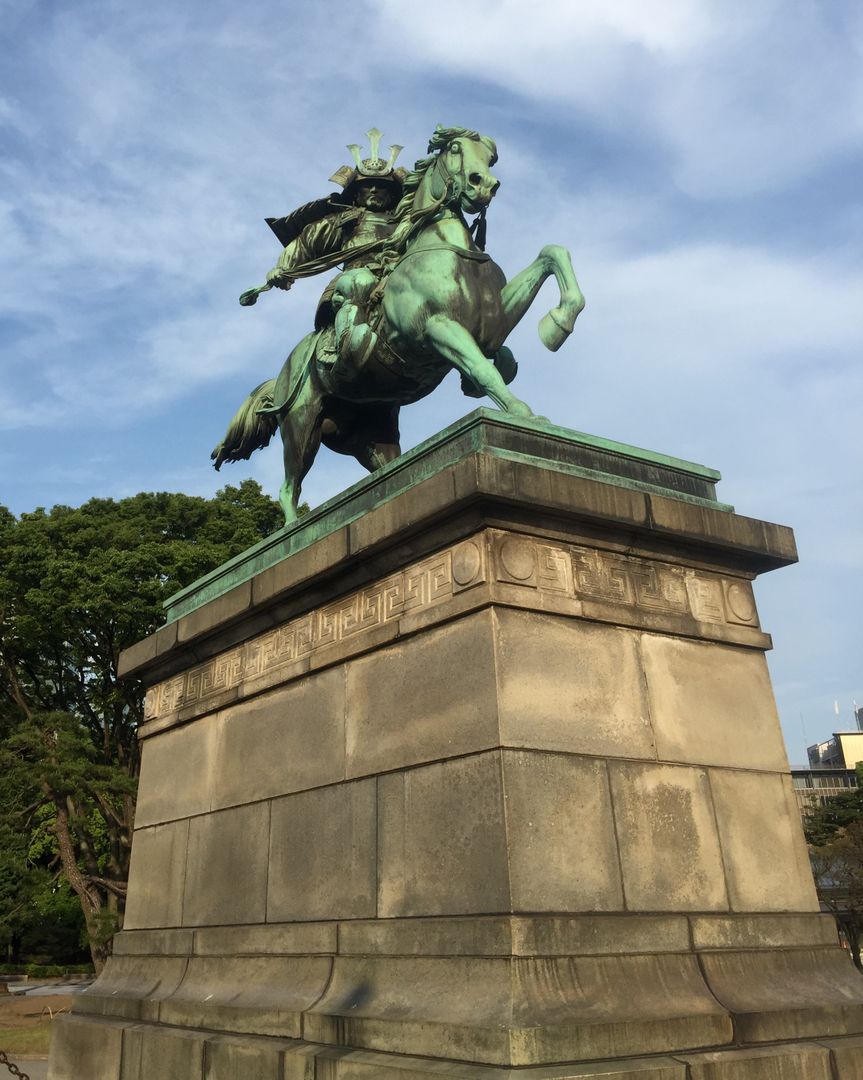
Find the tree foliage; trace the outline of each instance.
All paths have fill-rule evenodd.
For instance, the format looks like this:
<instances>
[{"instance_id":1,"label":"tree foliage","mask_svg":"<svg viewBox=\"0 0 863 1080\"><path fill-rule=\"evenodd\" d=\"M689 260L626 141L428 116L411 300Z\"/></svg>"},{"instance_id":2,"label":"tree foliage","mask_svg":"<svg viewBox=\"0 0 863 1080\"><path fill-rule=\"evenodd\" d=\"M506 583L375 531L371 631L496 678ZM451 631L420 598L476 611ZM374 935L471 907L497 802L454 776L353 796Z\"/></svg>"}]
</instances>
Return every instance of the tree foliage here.
<instances>
[{"instance_id":1,"label":"tree foliage","mask_svg":"<svg viewBox=\"0 0 863 1080\"><path fill-rule=\"evenodd\" d=\"M804 829L809 846L810 858L819 898L824 906L832 911L848 942L855 964L862 968L860 950L863 927L863 765L857 765L858 786L831 797L822 805L811 805L804 818Z\"/></svg>"},{"instance_id":2,"label":"tree foliage","mask_svg":"<svg viewBox=\"0 0 863 1080\"><path fill-rule=\"evenodd\" d=\"M100 967L106 955L108 938L122 921L139 761L136 732L142 716L142 687L134 681L116 678L119 652L159 627L165 598L274 531L283 522L278 504L262 494L258 484L247 480L238 487L226 487L211 499L164 493L145 493L121 500L94 499L78 508L60 506L15 517L0 506L0 859L0 926L9 922L16 905L33 905L46 888L72 890L80 904L94 961Z\"/></svg>"}]
</instances>

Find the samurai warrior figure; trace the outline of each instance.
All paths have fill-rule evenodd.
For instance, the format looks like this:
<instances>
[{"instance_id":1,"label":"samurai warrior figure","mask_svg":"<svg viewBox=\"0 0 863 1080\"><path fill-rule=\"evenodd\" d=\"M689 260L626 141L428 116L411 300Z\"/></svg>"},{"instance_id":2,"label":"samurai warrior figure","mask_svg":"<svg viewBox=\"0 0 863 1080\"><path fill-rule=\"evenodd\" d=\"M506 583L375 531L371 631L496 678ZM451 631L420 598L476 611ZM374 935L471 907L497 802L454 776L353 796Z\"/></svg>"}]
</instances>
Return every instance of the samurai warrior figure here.
<instances>
[{"instance_id":1,"label":"samurai warrior figure","mask_svg":"<svg viewBox=\"0 0 863 1080\"><path fill-rule=\"evenodd\" d=\"M341 186L342 191L306 204L285 217L265 219L284 248L275 267L267 274L267 286L245 292L239 301L246 305L254 303L259 293L267 288L289 289L296 279L311 276L341 265L343 271L329 282L318 304L314 328L321 332L317 354L320 361L331 364L335 381L350 380L363 366L377 345L377 335L367 321L369 300L381 274L380 252L397 223L393 212L401 197L405 170L394 166L402 146L391 145L388 160L378 155L382 133L374 127L367 134L370 141L370 155L363 160L359 144L349 145L355 164L342 166L330 179Z\"/></svg>"}]
</instances>

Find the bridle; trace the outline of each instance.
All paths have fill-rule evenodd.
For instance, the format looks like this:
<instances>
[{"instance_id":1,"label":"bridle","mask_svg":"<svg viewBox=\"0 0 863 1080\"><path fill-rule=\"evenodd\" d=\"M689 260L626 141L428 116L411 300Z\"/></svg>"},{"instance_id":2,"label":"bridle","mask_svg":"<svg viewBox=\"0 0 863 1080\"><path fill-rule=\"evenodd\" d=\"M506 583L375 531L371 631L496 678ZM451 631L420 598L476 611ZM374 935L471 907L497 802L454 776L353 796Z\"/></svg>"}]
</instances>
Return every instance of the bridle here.
<instances>
[{"instance_id":1,"label":"bridle","mask_svg":"<svg viewBox=\"0 0 863 1080\"><path fill-rule=\"evenodd\" d=\"M487 205L482 207L472 224L468 225L461 207L461 199L466 188L465 165L464 153L460 150L455 151L451 142L447 147L441 150L436 159L432 181L432 193L435 189L435 180L442 181L444 186L444 192L440 200L436 202L434 212L442 208L454 209L481 251L485 251L486 239L486 219ZM444 161L450 154L458 153L459 161L459 168L457 173Z\"/></svg>"}]
</instances>

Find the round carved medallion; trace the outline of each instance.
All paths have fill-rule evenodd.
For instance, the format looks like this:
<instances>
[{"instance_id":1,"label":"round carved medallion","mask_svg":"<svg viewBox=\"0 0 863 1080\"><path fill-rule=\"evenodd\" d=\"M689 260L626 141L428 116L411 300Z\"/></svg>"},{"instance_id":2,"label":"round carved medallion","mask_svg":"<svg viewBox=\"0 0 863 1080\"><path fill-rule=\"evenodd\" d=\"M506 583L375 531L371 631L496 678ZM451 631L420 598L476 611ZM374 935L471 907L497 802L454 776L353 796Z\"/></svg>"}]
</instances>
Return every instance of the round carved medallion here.
<instances>
[{"instance_id":1,"label":"round carved medallion","mask_svg":"<svg viewBox=\"0 0 863 1080\"><path fill-rule=\"evenodd\" d=\"M518 581L524 581L530 578L534 572L535 566L535 555L532 545L527 541L516 539L506 539L500 547L500 558L503 568L510 577Z\"/></svg>"},{"instance_id":2,"label":"round carved medallion","mask_svg":"<svg viewBox=\"0 0 863 1080\"><path fill-rule=\"evenodd\" d=\"M726 596L730 609L736 618L748 623L754 619L756 612L753 600L748 590L740 584L733 583L727 587Z\"/></svg>"},{"instance_id":3,"label":"round carved medallion","mask_svg":"<svg viewBox=\"0 0 863 1080\"><path fill-rule=\"evenodd\" d=\"M472 541L466 541L454 550L452 554L452 572L453 580L459 585L464 586L470 584L477 576L481 567L481 556L477 544Z\"/></svg>"}]
</instances>

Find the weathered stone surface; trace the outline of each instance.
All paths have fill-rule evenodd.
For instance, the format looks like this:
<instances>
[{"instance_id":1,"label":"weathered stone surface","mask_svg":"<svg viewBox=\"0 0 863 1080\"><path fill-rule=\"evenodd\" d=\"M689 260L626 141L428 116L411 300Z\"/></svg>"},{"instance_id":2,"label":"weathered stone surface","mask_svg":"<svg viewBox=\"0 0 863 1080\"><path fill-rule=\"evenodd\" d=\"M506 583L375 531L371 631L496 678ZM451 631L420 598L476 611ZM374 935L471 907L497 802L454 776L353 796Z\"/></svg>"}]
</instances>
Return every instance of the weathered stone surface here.
<instances>
[{"instance_id":1,"label":"weathered stone surface","mask_svg":"<svg viewBox=\"0 0 863 1080\"><path fill-rule=\"evenodd\" d=\"M376 786L374 780L364 780L295 794L273 802L267 907L267 921L367 918L376 914Z\"/></svg>"},{"instance_id":2,"label":"weathered stone surface","mask_svg":"<svg viewBox=\"0 0 863 1080\"><path fill-rule=\"evenodd\" d=\"M627 909L638 911L696 911L727 910L728 902L721 857L707 777L703 770L687 767L630 763L612 760L608 762Z\"/></svg>"},{"instance_id":3,"label":"weathered stone surface","mask_svg":"<svg viewBox=\"0 0 863 1080\"><path fill-rule=\"evenodd\" d=\"M863 1037L859 1036L842 1038L827 1038L818 1040L820 1044L830 1049L836 1080L863 1080Z\"/></svg>"},{"instance_id":4,"label":"weathered stone surface","mask_svg":"<svg viewBox=\"0 0 863 1080\"><path fill-rule=\"evenodd\" d=\"M471 615L350 662L347 666L347 775L360 776L481 750L498 744L497 697L495 690L494 629L489 610Z\"/></svg>"},{"instance_id":5,"label":"weathered stone surface","mask_svg":"<svg viewBox=\"0 0 863 1080\"><path fill-rule=\"evenodd\" d=\"M387 918L370 921L359 920L341 923L339 927L339 952L343 955L448 955L510 956L513 948L513 920L508 916L481 916L468 918L415 918L401 919Z\"/></svg>"},{"instance_id":6,"label":"weathered stone surface","mask_svg":"<svg viewBox=\"0 0 863 1080\"><path fill-rule=\"evenodd\" d=\"M306 1015L304 1036L308 1039L392 1052L518 1066L559 1061L580 1061L668 1051L671 1047L719 1045L731 1038L731 1021L704 984L694 957L647 956L525 960L398 958L337 958L325 995Z\"/></svg>"},{"instance_id":7,"label":"weathered stone surface","mask_svg":"<svg viewBox=\"0 0 863 1080\"><path fill-rule=\"evenodd\" d=\"M688 538L696 544L714 544L719 548L733 549L742 563L746 553L751 553L751 568L761 571L771 569L797 561L797 551L792 530L787 527L680 501L655 494L650 494L651 524L657 533L669 534L677 539Z\"/></svg>"},{"instance_id":8,"label":"weathered stone surface","mask_svg":"<svg viewBox=\"0 0 863 1080\"><path fill-rule=\"evenodd\" d=\"M335 953L337 949L337 923L289 923L258 926L226 927L211 927L198 929L195 933L195 954L201 956L265 955L270 956L294 954L302 955Z\"/></svg>"},{"instance_id":9,"label":"weathered stone surface","mask_svg":"<svg viewBox=\"0 0 863 1080\"><path fill-rule=\"evenodd\" d=\"M382 776L378 779L378 916L385 917L506 912L510 906L500 753L491 752Z\"/></svg>"},{"instance_id":10,"label":"weathered stone surface","mask_svg":"<svg viewBox=\"0 0 863 1080\"><path fill-rule=\"evenodd\" d=\"M248 610L251 604L251 581L246 581L223 593L203 606L180 618L177 622L178 643L190 641L203 633L212 631L215 627L234 619Z\"/></svg>"},{"instance_id":11,"label":"weathered stone surface","mask_svg":"<svg viewBox=\"0 0 863 1080\"><path fill-rule=\"evenodd\" d=\"M506 751L501 754L512 911L612 911L622 909L623 899L606 766L604 762L560 754Z\"/></svg>"},{"instance_id":12,"label":"weathered stone surface","mask_svg":"<svg viewBox=\"0 0 863 1080\"><path fill-rule=\"evenodd\" d=\"M208 1039L206 1046L205 1080L285 1080L283 1071L284 1053L287 1043L283 1040L258 1039L253 1042L229 1036L213 1036Z\"/></svg>"},{"instance_id":13,"label":"weathered stone surface","mask_svg":"<svg viewBox=\"0 0 863 1080\"><path fill-rule=\"evenodd\" d=\"M689 932L685 916L679 915L579 915L575 916L522 917L513 919L513 951L515 955L584 956L595 954L633 954L685 952L689 950Z\"/></svg>"},{"instance_id":14,"label":"weathered stone surface","mask_svg":"<svg viewBox=\"0 0 863 1080\"><path fill-rule=\"evenodd\" d=\"M213 809L274 797L343 780L345 773L345 677L341 668L307 676L303 680L237 705L219 717L223 732L211 782Z\"/></svg>"},{"instance_id":15,"label":"weathered stone surface","mask_svg":"<svg viewBox=\"0 0 863 1080\"><path fill-rule=\"evenodd\" d=\"M355 556L388 541L398 534L415 529L418 522L431 518L451 508L454 496L454 487L451 469L437 473L407 489L398 496L375 507L349 525L349 555Z\"/></svg>"},{"instance_id":16,"label":"weathered stone surface","mask_svg":"<svg viewBox=\"0 0 863 1080\"><path fill-rule=\"evenodd\" d=\"M221 717L215 715L163 733L160 738L142 742L140 783L135 819L136 828L152 825L208 812L212 805L212 789L223 722Z\"/></svg>"},{"instance_id":17,"label":"weathered stone surface","mask_svg":"<svg viewBox=\"0 0 863 1080\"><path fill-rule=\"evenodd\" d=\"M164 929L154 930L128 930L124 928L112 940L112 956L135 955L161 955L188 956L192 954L194 942L194 932L190 930Z\"/></svg>"},{"instance_id":18,"label":"weathered stone surface","mask_svg":"<svg viewBox=\"0 0 863 1080\"><path fill-rule=\"evenodd\" d=\"M159 656L171 650L177 644L177 623L171 623L165 626L161 627L152 634L124 650L120 655L118 663L118 677L123 678L142 666L152 662Z\"/></svg>"},{"instance_id":19,"label":"weathered stone surface","mask_svg":"<svg viewBox=\"0 0 863 1080\"><path fill-rule=\"evenodd\" d=\"M369 627L360 635L323 644L310 655L309 660L310 670L317 671L341 662L350 657L385 646L396 641L400 633L398 619L385 623Z\"/></svg>"},{"instance_id":20,"label":"weathered stone surface","mask_svg":"<svg viewBox=\"0 0 863 1080\"><path fill-rule=\"evenodd\" d=\"M800 820L788 777L732 770L711 769L709 775L732 908L739 911L818 911L818 905Z\"/></svg>"},{"instance_id":21,"label":"weathered stone surface","mask_svg":"<svg viewBox=\"0 0 863 1080\"><path fill-rule=\"evenodd\" d=\"M266 803L256 803L191 819L189 826L189 840L183 911L183 926L197 926L263 922L265 917L268 867L268 850L270 806Z\"/></svg>"},{"instance_id":22,"label":"weathered stone surface","mask_svg":"<svg viewBox=\"0 0 863 1080\"><path fill-rule=\"evenodd\" d=\"M130 867L129 890L124 921L124 926L129 929L152 927L174 927L182 925L184 884L189 832L189 820L184 820L137 830L133 838Z\"/></svg>"},{"instance_id":23,"label":"weathered stone surface","mask_svg":"<svg viewBox=\"0 0 863 1080\"><path fill-rule=\"evenodd\" d=\"M299 584L303 584L320 573L330 571L348 556L348 528L341 528L323 537L292 557L281 560L258 573L252 580L252 606L259 606L268 602Z\"/></svg>"},{"instance_id":24,"label":"weathered stone surface","mask_svg":"<svg viewBox=\"0 0 863 1080\"><path fill-rule=\"evenodd\" d=\"M727 916L690 916L693 946L696 950L723 949L760 949L802 946L835 945L837 939L836 924L832 915L811 914L805 915L740 915Z\"/></svg>"},{"instance_id":25,"label":"weathered stone surface","mask_svg":"<svg viewBox=\"0 0 863 1080\"><path fill-rule=\"evenodd\" d=\"M501 735L504 745L598 755L656 759L656 753L638 659L637 633L557 616L501 609L495 611Z\"/></svg>"},{"instance_id":26,"label":"weathered stone surface","mask_svg":"<svg viewBox=\"0 0 863 1080\"><path fill-rule=\"evenodd\" d=\"M48 1075L49 1080L84 1080L118 1080L121 1066L123 1030L122 1025L102 1019L97 1020L83 1016L57 1016L52 1027L51 1051Z\"/></svg>"},{"instance_id":27,"label":"weathered stone surface","mask_svg":"<svg viewBox=\"0 0 863 1080\"><path fill-rule=\"evenodd\" d=\"M197 957L190 960L182 983L160 1004L159 1019L162 1024L297 1038L302 1034L302 1015L321 995L330 976L331 960L325 957L260 957Z\"/></svg>"},{"instance_id":28,"label":"weathered stone surface","mask_svg":"<svg viewBox=\"0 0 863 1080\"><path fill-rule=\"evenodd\" d=\"M118 1080L141 1080L145 1077L159 1077L165 1080L182 1080L203 1075L205 1041L207 1037L204 1032L187 1032L180 1030L141 1025L126 1027L123 1037L123 1061Z\"/></svg>"},{"instance_id":29,"label":"weathered stone surface","mask_svg":"<svg viewBox=\"0 0 863 1080\"><path fill-rule=\"evenodd\" d=\"M667 1057L629 1058L620 1062L595 1062L587 1065L569 1064L523 1068L493 1067L366 1051L351 1051L321 1050L316 1055L317 1067L328 1080L430 1080L448 1078L452 1080L686 1080L684 1064ZM309 1080L307 1074L290 1074L286 1080Z\"/></svg>"},{"instance_id":30,"label":"weathered stone surface","mask_svg":"<svg viewBox=\"0 0 863 1080\"><path fill-rule=\"evenodd\" d=\"M238 684L237 689L238 701L285 685L306 675L312 669L309 657L305 656L259 674L244 676ZM149 737L149 733L145 732L142 737Z\"/></svg>"},{"instance_id":31,"label":"weathered stone surface","mask_svg":"<svg viewBox=\"0 0 863 1080\"><path fill-rule=\"evenodd\" d=\"M481 454L476 457L473 471L461 471L458 476L457 497L477 497L492 495L503 500L516 500L528 505L534 513L538 507L545 511L559 509L572 513L577 508L578 517L591 521L614 521L619 526L645 526L648 522L648 496L631 488L602 483L582 475L545 469L525 462L508 460L497 455Z\"/></svg>"},{"instance_id":32,"label":"weathered stone surface","mask_svg":"<svg viewBox=\"0 0 863 1080\"><path fill-rule=\"evenodd\" d=\"M688 952L690 948L689 929L685 916L616 915L521 916L489 916L446 918L383 919L342 923L339 928L339 952L344 955L543 956Z\"/></svg>"},{"instance_id":33,"label":"weathered stone surface","mask_svg":"<svg viewBox=\"0 0 863 1080\"><path fill-rule=\"evenodd\" d=\"M111 958L97 981L74 998L73 1011L77 1014L93 1014L151 1021L158 1020L160 1003L177 990L185 976L189 962L186 957L119 956Z\"/></svg>"},{"instance_id":34,"label":"weathered stone surface","mask_svg":"<svg viewBox=\"0 0 863 1080\"><path fill-rule=\"evenodd\" d=\"M665 761L778 770L788 770L787 760L765 661L761 653L750 649L689 641L645 633L640 642L650 701L650 712L659 758Z\"/></svg>"},{"instance_id":35,"label":"weathered stone surface","mask_svg":"<svg viewBox=\"0 0 863 1080\"><path fill-rule=\"evenodd\" d=\"M759 952L718 952L702 954L701 961L705 977L716 998L735 1016L735 1027L741 1040L752 1043L860 1033L863 1029L863 981L846 953L835 948L770 950Z\"/></svg>"},{"instance_id":36,"label":"weathered stone surface","mask_svg":"<svg viewBox=\"0 0 863 1080\"><path fill-rule=\"evenodd\" d=\"M808 1043L796 1043L767 1048L750 1047L745 1049L714 1051L682 1056L688 1070L687 1076L693 1080L833 1080L830 1064L830 1054L825 1047Z\"/></svg>"}]
</instances>

